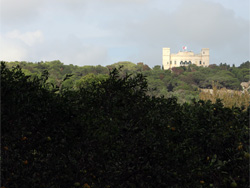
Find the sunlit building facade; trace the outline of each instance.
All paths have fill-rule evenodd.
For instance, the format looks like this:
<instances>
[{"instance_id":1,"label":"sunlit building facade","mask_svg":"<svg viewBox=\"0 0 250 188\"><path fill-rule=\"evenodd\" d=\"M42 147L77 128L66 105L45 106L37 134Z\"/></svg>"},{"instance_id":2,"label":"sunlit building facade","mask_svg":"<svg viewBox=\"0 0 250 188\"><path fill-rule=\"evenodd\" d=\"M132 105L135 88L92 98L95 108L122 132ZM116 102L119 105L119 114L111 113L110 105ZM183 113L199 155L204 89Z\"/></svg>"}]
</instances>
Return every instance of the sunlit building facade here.
<instances>
[{"instance_id":1,"label":"sunlit building facade","mask_svg":"<svg viewBox=\"0 0 250 188\"><path fill-rule=\"evenodd\" d=\"M163 55L162 62L164 71L165 70L170 69L174 67L187 66L191 64L195 64L193 65L208 67L209 65L209 48L202 48L200 53L198 54L194 54L194 52L190 51L182 50L184 51L179 51L179 52L175 54L171 54L170 52L170 48L163 48ZM186 49L185 47L184 49Z\"/></svg>"}]
</instances>

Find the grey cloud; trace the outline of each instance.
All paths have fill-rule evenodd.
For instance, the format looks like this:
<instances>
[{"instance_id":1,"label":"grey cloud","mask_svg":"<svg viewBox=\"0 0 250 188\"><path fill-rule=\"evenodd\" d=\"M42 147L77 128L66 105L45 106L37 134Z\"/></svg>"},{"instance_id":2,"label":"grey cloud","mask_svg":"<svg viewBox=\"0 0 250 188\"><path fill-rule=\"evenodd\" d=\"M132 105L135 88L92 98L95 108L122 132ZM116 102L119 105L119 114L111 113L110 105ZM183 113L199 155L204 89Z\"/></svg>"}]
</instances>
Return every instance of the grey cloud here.
<instances>
[{"instance_id":1,"label":"grey cloud","mask_svg":"<svg viewBox=\"0 0 250 188\"><path fill-rule=\"evenodd\" d=\"M40 38L39 32L28 33L31 34L31 38L27 33L20 33L15 31L10 33L5 36L0 35L0 43L3 45L0 45L0 60L5 61L33 61L31 62L46 61L59 60L66 64L71 64L83 66L84 65L89 65L108 64L108 52L107 48L100 45L97 45L85 43L80 39L73 35L68 36L63 38L51 39L46 38L42 41L35 39ZM29 40L24 40L23 42L23 37L28 37Z\"/></svg>"},{"instance_id":2,"label":"grey cloud","mask_svg":"<svg viewBox=\"0 0 250 188\"><path fill-rule=\"evenodd\" d=\"M15 25L20 26L36 22L38 19L42 17L42 15L48 13L45 11L50 11L54 13L58 12L59 11L60 13L60 10L65 13L64 11L70 11L75 13L83 10L85 9L87 0L21 0L2 0L1 3L1 15L0 19L1 23L5 24L6 25Z\"/></svg>"},{"instance_id":3,"label":"grey cloud","mask_svg":"<svg viewBox=\"0 0 250 188\"><path fill-rule=\"evenodd\" d=\"M211 54L219 61L222 61L230 63L237 61L239 58L238 57L245 58L245 61L248 60L247 54L249 53L249 43L243 41L249 39L249 21L236 17L234 12L225 8L219 4L202 1L193 0L191 4L185 2L179 10L172 17L176 19L174 23L178 23L176 27L176 34L178 34L182 40L186 40L188 42L192 44L198 45L199 44L214 50L215 54ZM231 54L235 54L235 56L231 56ZM184 31L182 30L184 25Z\"/></svg>"},{"instance_id":4,"label":"grey cloud","mask_svg":"<svg viewBox=\"0 0 250 188\"><path fill-rule=\"evenodd\" d=\"M73 12L76 13L76 12L84 10L88 5L89 0L53 0L56 6L58 6L67 11ZM46 4L50 4L51 2L51 0L48 0L48 3Z\"/></svg>"},{"instance_id":5,"label":"grey cloud","mask_svg":"<svg viewBox=\"0 0 250 188\"><path fill-rule=\"evenodd\" d=\"M227 62L240 63L249 59L249 21L236 16L233 11L225 8L221 4L202 0L183 0L179 1L173 10L171 6L172 1L165 3L160 3L161 7L156 7L152 8L153 1L147 0L61 0L46 0L42 1L30 0L2 0L3 9L2 16L6 24L15 24L14 27L21 26L20 30L26 22L31 22L40 30L44 32L45 43L39 45L35 48L24 48L28 55L27 56L38 62L40 57L48 60L59 59L66 63L70 62L78 64L103 64L110 60L107 54L107 49L118 47L136 49L136 53L124 53L122 59L126 59L137 62L142 61L152 66L161 64L162 47L170 47L172 52L177 52L182 45L187 45L189 49L199 52L201 47L209 47L211 52L211 59L213 59L213 63ZM70 33L73 33L80 38L69 38L65 37ZM43 19L50 19L46 13L54 17L54 22L48 21ZM59 30L61 38L56 39ZM61 15L65 20L65 24L62 22ZM55 36L50 33L56 32ZM83 15L87 17L82 19ZM86 15L82 12L86 11ZM59 23L56 22L60 19Z\"/></svg>"},{"instance_id":6,"label":"grey cloud","mask_svg":"<svg viewBox=\"0 0 250 188\"><path fill-rule=\"evenodd\" d=\"M39 9L43 6L44 2L45 1L29 0L21 0L23 1L17 0L2 0L1 3L1 22L7 24L11 24L20 22L22 20L26 22L29 22L35 19L39 14Z\"/></svg>"},{"instance_id":7,"label":"grey cloud","mask_svg":"<svg viewBox=\"0 0 250 188\"><path fill-rule=\"evenodd\" d=\"M80 66L87 65L96 65L101 64L107 62L108 59L107 50L105 47L98 45L84 44L80 39L73 35L66 37L66 39L56 39L47 41L41 46L35 49L33 50L35 51L30 51L30 55L37 59L38 58L43 61L60 60L64 63L67 64L82 65Z\"/></svg>"},{"instance_id":8,"label":"grey cloud","mask_svg":"<svg viewBox=\"0 0 250 188\"><path fill-rule=\"evenodd\" d=\"M215 61L221 61L223 58L225 62L231 63L241 59L244 61L248 60L249 44L249 21L236 17L233 11L226 9L218 3L214 3L202 0L192 0L188 1L183 1L182 3L175 12L169 13L163 11L153 12L146 18L142 21L134 22L127 22L126 25L120 26L124 32L124 41L130 41L130 45L134 45L141 49L142 45L144 54L156 54L155 49L159 51L158 56L155 55L157 63L161 62L161 48L167 46L177 51L176 45L182 43L187 44L199 50L203 47L208 47L216 53L211 54L211 58L214 63L220 63ZM234 57L230 54L234 54L236 50L237 52ZM155 64L155 62L150 62L150 64Z\"/></svg>"},{"instance_id":9,"label":"grey cloud","mask_svg":"<svg viewBox=\"0 0 250 188\"><path fill-rule=\"evenodd\" d=\"M242 30L247 30L247 23L242 19L236 19L233 11L228 10L224 9L221 5L212 3L193 0L191 4L185 2L179 10L172 15L173 19L173 24L176 29L176 34L180 35L184 39L188 39L188 41L197 42L202 42L208 45L212 45L216 41L220 41L221 45L228 42L231 42L231 39L237 34L242 34Z\"/></svg>"},{"instance_id":10,"label":"grey cloud","mask_svg":"<svg viewBox=\"0 0 250 188\"><path fill-rule=\"evenodd\" d=\"M94 2L103 4L108 3L112 5L116 5L122 3L130 4L135 3L144 3L149 1L147 0L93 0L1 0L1 15L0 19L3 24L8 25L16 24L19 25L24 24L28 24L36 21L40 17L47 11L57 12L61 10L62 13L68 13L63 11L68 11L72 13L71 16L75 15L75 17L79 16L86 8L86 7Z\"/></svg>"}]
</instances>

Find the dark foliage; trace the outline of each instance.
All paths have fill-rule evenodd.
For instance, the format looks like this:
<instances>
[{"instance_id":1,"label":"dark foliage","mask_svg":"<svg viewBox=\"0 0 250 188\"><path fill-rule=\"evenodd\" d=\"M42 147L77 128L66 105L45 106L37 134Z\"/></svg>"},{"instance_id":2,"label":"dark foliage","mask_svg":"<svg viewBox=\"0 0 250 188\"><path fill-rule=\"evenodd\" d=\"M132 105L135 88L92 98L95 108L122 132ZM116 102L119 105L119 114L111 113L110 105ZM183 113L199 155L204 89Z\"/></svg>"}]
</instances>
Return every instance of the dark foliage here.
<instances>
[{"instance_id":1,"label":"dark foliage","mask_svg":"<svg viewBox=\"0 0 250 188\"><path fill-rule=\"evenodd\" d=\"M110 72L109 78L98 83L94 82L89 86L75 90L54 88L46 84L48 76L46 70L42 76L31 79L23 74L19 67L9 69L1 62L1 123L2 127L1 144L1 186L27 188L34 187L75 187L80 186L85 188L92 187L102 188L133 187L221 187L229 187L232 182L237 183L239 187L249 187L249 110L243 111L239 108L225 108L219 100L215 103L194 100L192 104L178 104L176 98L151 97L147 95L148 89L146 80L143 74L119 76L117 68Z\"/></svg>"}]
</instances>

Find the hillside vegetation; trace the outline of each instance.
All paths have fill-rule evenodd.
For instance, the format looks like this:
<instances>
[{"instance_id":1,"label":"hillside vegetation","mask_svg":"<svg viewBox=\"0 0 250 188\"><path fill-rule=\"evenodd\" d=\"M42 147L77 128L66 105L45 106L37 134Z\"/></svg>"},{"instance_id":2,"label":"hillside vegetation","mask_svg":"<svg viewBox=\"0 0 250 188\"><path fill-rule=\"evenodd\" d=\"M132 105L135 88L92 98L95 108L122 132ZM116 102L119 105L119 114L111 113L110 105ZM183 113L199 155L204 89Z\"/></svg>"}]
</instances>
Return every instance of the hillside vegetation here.
<instances>
[{"instance_id":1,"label":"hillside vegetation","mask_svg":"<svg viewBox=\"0 0 250 188\"><path fill-rule=\"evenodd\" d=\"M139 68L147 76L147 80L143 74L128 75L116 69L109 70L104 67L77 67L72 65L66 66L59 62L50 62L37 64L27 63L21 64L25 75L19 67L9 68L2 61L1 69L1 186L8 188L26 187L55 188L119 188L192 187L215 187L219 188L236 187L249 188L249 107L245 109L234 107L230 108L224 107L219 99L215 103L199 100L188 103L180 104L175 97L164 98L152 95L154 91L148 88L148 82L167 83L167 77L172 78L172 92L178 91L186 83L184 77L204 72L212 77L212 71L218 70L230 78L239 80L232 71L223 70L219 67L205 69L196 67L190 67L190 71L180 68L172 73L160 69L160 67L155 67L151 70L145 65L136 65L132 67ZM208 86L210 81L204 79L189 87ZM225 80L219 84L228 84L234 89L240 86ZM39 71L48 69L52 78L48 77L48 71ZM237 68L236 70L244 72L244 68ZM73 74L70 78L64 74ZM32 78L26 75L32 73Z\"/></svg>"},{"instance_id":2,"label":"hillside vegetation","mask_svg":"<svg viewBox=\"0 0 250 188\"><path fill-rule=\"evenodd\" d=\"M151 69L150 67L142 63L135 64L131 62L120 62L104 67L100 65L96 66L85 66L65 65L59 61L53 61L49 62L40 62L36 63L24 62L9 62L5 65L10 68L19 64L25 74L34 77L38 75L42 75L43 70L48 70L49 76L47 82L52 84L55 87L73 88L75 89L83 86L95 81L99 81L107 78L110 70L123 66L120 74L123 78L127 74L141 73L146 77L149 88L152 88L148 92L149 95L158 97L162 96L166 97L176 96L179 103L189 102L190 103L193 98L199 99L200 88L212 89L213 83L217 83L217 88L224 88L234 90L242 90L240 83L250 81L250 62L248 61L242 64L238 67L227 65L228 64L210 65L208 68L200 67L193 65L186 67L173 68L172 72L169 70L162 70L161 66L156 66ZM70 78L63 82L62 82L67 74L72 75Z\"/></svg>"}]
</instances>

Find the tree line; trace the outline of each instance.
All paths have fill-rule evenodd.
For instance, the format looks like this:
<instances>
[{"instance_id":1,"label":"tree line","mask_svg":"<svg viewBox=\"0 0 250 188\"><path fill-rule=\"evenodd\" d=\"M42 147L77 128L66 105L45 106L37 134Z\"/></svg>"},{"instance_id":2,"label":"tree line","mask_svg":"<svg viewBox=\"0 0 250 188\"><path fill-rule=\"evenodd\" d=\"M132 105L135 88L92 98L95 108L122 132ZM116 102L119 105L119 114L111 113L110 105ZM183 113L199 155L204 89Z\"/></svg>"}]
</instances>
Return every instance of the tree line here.
<instances>
[{"instance_id":1,"label":"tree line","mask_svg":"<svg viewBox=\"0 0 250 188\"><path fill-rule=\"evenodd\" d=\"M152 68L145 64L141 63L136 64L128 61L115 63L107 66L77 66L72 64L68 65L65 65L57 59L56 61L40 62L35 63L29 62L7 62L6 65L8 68L18 65L20 66L25 74L31 76L31 78L42 74L43 70L48 70L49 76L47 83L51 83L51 87L60 87L76 89L92 82L99 81L107 78L110 70L123 66L119 75L123 77L127 74L141 73L146 77L150 91L148 91L148 95L169 97L174 96L178 98L178 102L182 103L187 102L191 102L192 99L199 99L200 89L212 89L215 82L216 82L218 88L224 88L234 90L242 90L240 83L243 82L248 82L250 79L250 61L243 62L239 67L231 66L225 63L218 65L213 64L208 67L198 67L195 65L190 65L186 67L176 67L171 70L163 70L161 66L157 65ZM70 79L63 81L67 74Z\"/></svg>"}]
</instances>

